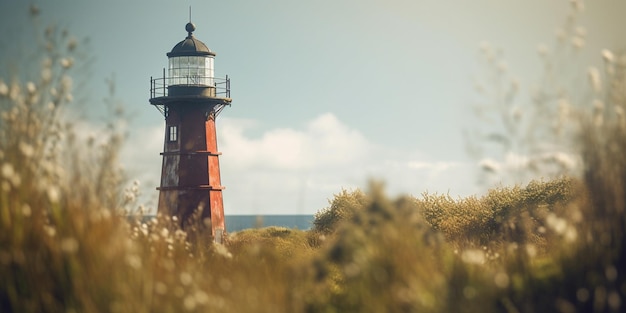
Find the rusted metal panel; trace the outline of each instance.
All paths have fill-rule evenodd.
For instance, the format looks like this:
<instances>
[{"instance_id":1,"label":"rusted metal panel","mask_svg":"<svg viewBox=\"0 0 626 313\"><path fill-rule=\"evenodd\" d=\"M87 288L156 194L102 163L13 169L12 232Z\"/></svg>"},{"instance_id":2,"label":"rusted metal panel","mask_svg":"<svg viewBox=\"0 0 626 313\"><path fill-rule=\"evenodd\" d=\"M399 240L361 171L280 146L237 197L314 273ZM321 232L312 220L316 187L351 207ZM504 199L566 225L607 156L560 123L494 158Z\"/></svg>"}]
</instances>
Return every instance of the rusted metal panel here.
<instances>
[{"instance_id":1,"label":"rusted metal panel","mask_svg":"<svg viewBox=\"0 0 626 313\"><path fill-rule=\"evenodd\" d=\"M164 146L162 172L159 202L159 213L179 216L183 228L196 210L200 210L200 218L209 218L213 236L217 240L221 240L225 229L223 201L219 164L219 151L217 151L217 136L214 118L208 118L212 111L214 103L213 98L207 98L205 102L196 99L192 102L182 99L178 102L171 102L168 106L168 115L166 119L166 136ZM169 126L178 126L177 141L173 142L167 139Z\"/></svg>"}]
</instances>

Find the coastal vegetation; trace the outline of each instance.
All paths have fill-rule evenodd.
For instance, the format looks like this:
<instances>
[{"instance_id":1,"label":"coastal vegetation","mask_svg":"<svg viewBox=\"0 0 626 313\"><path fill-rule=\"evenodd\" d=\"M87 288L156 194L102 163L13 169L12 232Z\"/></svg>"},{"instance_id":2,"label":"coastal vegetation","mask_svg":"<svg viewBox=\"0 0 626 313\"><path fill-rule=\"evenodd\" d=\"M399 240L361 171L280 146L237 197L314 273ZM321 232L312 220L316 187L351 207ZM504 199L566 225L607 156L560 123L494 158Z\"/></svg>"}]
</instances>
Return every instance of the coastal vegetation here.
<instances>
[{"instance_id":1,"label":"coastal vegetation","mask_svg":"<svg viewBox=\"0 0 626 313\"><path fill-rule=\"evenodd\" d=\"M10 79L0 77L0 312L481 312L624 312L626 299L626 56L605 52L606 72L602 105L574 107L567 120L575 127L571 135L581 161L581 173L493 188L483 196L454 199L448 195L424 193L420 196L387 197L382 183L372 182L368 190L341 190L329 200L329 206L318 211L310 231L272 227L230 233L223 245L214 244L207 234L180 230L174 217L161 216L145 222L136 206L137 183L128 183L117 162L123 136L112 123L96 137L81 135L62 109L72 103L72 75L77 56L76 41L65 32L52 28L46 30L41 40L48 49L31 77L27 72Z\"/></svg>"}]
</instances>

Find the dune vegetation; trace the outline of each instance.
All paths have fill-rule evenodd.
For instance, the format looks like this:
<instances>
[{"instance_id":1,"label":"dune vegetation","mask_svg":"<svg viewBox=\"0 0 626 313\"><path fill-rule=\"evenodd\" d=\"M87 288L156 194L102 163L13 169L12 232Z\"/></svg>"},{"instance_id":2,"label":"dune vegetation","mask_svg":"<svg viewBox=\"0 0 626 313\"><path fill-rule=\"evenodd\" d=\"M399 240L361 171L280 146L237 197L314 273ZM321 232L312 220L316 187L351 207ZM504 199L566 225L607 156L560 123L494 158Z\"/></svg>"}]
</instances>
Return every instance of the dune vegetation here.
<instances>
[{"instance_id":1,"label":"dune vegetation","mask_svg":"<svg viewBox=\"0 0 626 313\"><path fill-rule=\"evenodd\" d=\"M603 107L581 106L567 117L575 128L572 134L582 165L580 174L494 188L483 196L454 199L448 195L424 193L420 196L387 197L382 183L372 182L368 190L341 190L332 197L327 208L318 211L310 231L274 227L246 230L228 235L223 245L216 244L202 231L181 231L175 218L161 216L145 222L135 207L137 184L128 183L118 164L118 153L124 137L113 124L117 117L95 138L81 135L63 110L72 103L72 75L78 61L76 41L64 31L49 27L42 35L45 52L37 69L9 78L0 76L0 311L5 312L562 312L625 312L626 297L626 57L616 54L607 55Z\"/></svg>"}]
</instances>

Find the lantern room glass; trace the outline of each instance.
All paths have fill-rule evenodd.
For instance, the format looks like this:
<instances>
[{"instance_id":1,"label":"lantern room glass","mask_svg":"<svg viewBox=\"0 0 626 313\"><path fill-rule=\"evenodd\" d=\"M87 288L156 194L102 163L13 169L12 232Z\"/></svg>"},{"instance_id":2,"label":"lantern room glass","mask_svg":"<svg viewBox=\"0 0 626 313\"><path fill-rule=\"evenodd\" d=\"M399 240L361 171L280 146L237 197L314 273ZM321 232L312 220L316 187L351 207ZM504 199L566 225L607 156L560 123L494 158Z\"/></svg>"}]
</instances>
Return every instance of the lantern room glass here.
<instances>
[{"instance_id":1,"label":"lantern room glass","mask_svg":"<svg viewBox=\"0 0 626 313\"><path fill-rule=\"evenodd\" d=\"M214 86L214 57L209 55L210 56L185 56L169 57L169 85L180 85L203 86Z\"/></svg>"}]
</instances>

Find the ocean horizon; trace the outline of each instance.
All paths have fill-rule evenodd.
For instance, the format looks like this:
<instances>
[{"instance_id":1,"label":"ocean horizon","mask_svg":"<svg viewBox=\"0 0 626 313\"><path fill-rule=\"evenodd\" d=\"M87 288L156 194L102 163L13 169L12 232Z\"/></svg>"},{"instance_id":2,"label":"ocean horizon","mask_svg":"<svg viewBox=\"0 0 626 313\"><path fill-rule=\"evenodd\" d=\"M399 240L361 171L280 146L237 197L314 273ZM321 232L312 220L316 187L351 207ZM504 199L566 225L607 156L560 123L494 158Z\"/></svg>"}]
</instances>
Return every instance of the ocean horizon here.
<instances>
[{"instance_id":1,"label":"ocean horizon","mask_svg":"<svg viewBox=\"0 0 626 313\"><path fill-rule=\"evenodd\" d=\"M260 228L273 226L290 228L302 230L308 230L312 227L314 219L314 215L303 215L299 214L297 215L226 215L225 217L226 231L230 233L247 229Z\"/></svg>"},{"instance_id":2,"label":"ocean horizon","mask_svg":"<svg viewBox=\"0 0 626 313\"><path fill-rule=\"evenodd\" d=\"M308 230L312 228L314 219L314 215L294 214L296 215L225 215L225 223L226 231L231 233L247 229L261 228L273 226L304 230ZM147 221L155 218L155 215L145 215L142 220Z\"/></svg>"}]
</instances>

